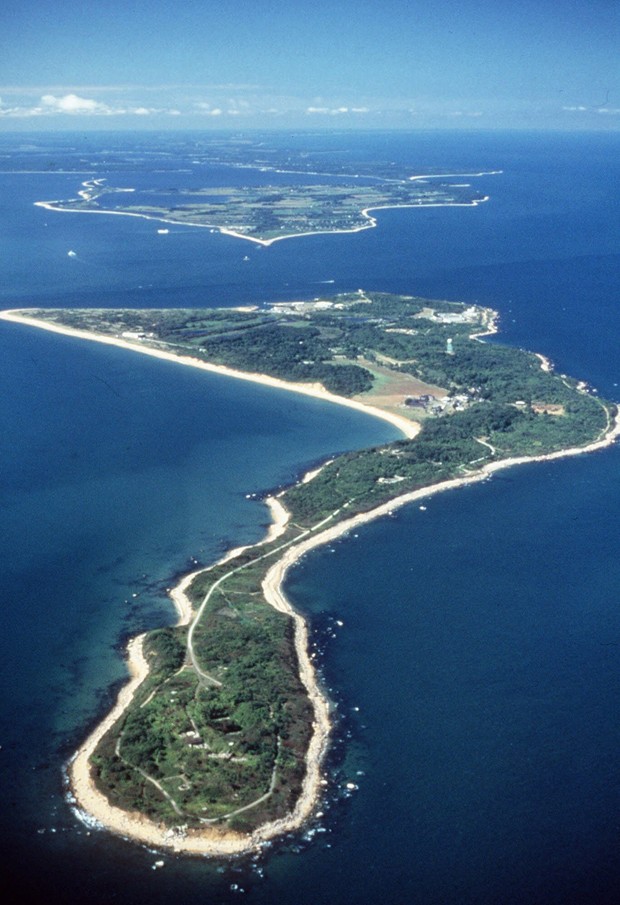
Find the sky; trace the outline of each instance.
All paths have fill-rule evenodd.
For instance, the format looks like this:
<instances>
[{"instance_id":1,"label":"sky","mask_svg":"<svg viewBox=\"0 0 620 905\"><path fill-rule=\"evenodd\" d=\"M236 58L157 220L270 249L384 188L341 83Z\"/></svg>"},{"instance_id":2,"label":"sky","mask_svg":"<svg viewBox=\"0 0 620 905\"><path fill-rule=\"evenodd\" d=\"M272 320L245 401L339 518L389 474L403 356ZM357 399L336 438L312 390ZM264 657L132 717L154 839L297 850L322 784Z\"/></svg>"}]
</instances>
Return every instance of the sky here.
<instances>
[{"instance_id":1,"label":"sky","mask_svg":"<svg viewBox=\"0 0 620 905\"><path fill-rule=\"evenodd\" d=\"M620 0L356 0L164 0L3 0L0 16L0 130L202 129L489 128L620 129Z\"/></svg>"}]
</instances>

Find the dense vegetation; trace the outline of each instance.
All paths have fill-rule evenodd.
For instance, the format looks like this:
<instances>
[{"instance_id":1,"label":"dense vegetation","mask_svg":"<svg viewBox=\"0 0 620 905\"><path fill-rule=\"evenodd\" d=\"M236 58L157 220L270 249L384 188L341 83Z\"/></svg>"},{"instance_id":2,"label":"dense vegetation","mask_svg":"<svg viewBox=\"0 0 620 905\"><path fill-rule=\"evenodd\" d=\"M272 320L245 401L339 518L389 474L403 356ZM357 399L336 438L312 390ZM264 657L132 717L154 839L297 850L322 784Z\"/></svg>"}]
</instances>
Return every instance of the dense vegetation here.
<instances>
[{"instance_id":1,"label":"dense vegetation","mask_svg":"<svg viewBox=\"0 0 620 905\"><path fill-rule=\"evenodd\" d=\"M345 454L326 466L310 484L300 484L286 492L286 503L296 523L309 526L344 505L349 515L370 509L396 496L449 478L477 471L485 462L515 456L537 454L585 444L604 430L606 425L605 409L594 400L590 404L577 400L572 411L561 417L543 414L501 403L481 403L466 411L425 423L423 432L413 440L398 441L387 447Z\"/></svg>"},{"instance_id":2,"label":"dense vegetation","mask_svg":"<svg viewBox=\"0 0 620 905\"><path fill-rule=\"evenodd\" d=\"M169 823L193 826L207 825L230 815L237 828L251 829L255 824L280 815L292 807L304 776L304 758L311 726L310 706L299 678L289 619L264 606L238 604L223 608L219 597L201 621L199 642L201 667L222 679L206 683L189 667L183 668L186 652L184 630L171 628L150 634L146 648L151 670L132 707L102 741L93 758L97 785L112 802ZM251 806L265 796L259 807Z\"/></svg>"},{"instance_id":3,"label":"dense vegetation","mask_svg":"<svg viewBox=\"0 0 620 905\"><path fill-rule=\"evenodd\" d=\"M368 370L355 364L330 364L332 354L321 335L321 331L315 327L296 327L270 323L263 325L206 339L201 342L201 350L207 359L238 369L268 374L285 380L318 382L331 392L348 397L368 391L372 384L372 376Z\"/></svg>"},{"instance_id":4,"label":"dense vegetation","mask_svg":"<svg viewBox=\"0 0 620 905\"><path fill-rule=\"evenodd\" d=\"M417 438L342 455L324 467L312 481L289 488L282 497L292 517L284 536L201 573L188 591L195 607L206 604L193 636L197 667L188 655L185 629L166 629L150 634L146 648L151 670L132 707L102 741L93 758L98 785L110 800L173 825L199 825L220 820L243 831L289 811L300 789L312 720L311 708L299 677L291 621L265 605L260 582L283 548L295 543L320 523L331 524L407 492L455 476L475 473L487 462L587 445L602 436L609 426L613 408L573 380L543 368L536 354L471 338L490 326L492 312L449 303L360 291L330 300L283 304L260 310L40 311L37 316L111 335L129 334L140 342L240 369L298 381L319 381L338 394L373 399L376 383L398 385L404 374L420 382L414 406L401 396L398 412L422 422Z\"/></svg>"}]
</instances>

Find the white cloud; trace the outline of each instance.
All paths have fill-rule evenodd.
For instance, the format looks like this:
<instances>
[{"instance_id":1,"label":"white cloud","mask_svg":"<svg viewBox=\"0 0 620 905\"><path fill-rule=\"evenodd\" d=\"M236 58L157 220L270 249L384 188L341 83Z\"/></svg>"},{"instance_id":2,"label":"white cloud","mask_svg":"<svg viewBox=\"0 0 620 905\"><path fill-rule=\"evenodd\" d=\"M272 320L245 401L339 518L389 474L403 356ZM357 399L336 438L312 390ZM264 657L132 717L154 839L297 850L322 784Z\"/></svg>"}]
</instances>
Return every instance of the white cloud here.
<instances>
[{"instance_id":1,"label":"white cloud","mask_svg":"<svg viewBox=\"0 0 620 905\"><path fill-rule=\"evenodd\" d=\"M26 118L44 115L49 112L40 107L10 107L0 106L0 116L12 118Z\"/></svg>"},{"instance_id":2,"label":"white cloud","mask_svg":"<svg viewBox=\"0 0 620 905\"><path fill-rule=\"evenodd\" d=\"M210 103L203 101L195 102L193 106L199 110L202 114L210 116L221 116L223 113L223 109L219 107L213 107ZM230 114L231 110L228 111Z\"/></svg>"},{"instance_id":3,"label":"white cloud","mask_svg":"<svg viewBox=\"0 0 620 905\"><path fill-rule=\"evenodd\" d=\"M150 118L186 120L195 123L201 122L221 127L227 123L257 120L262 117L314 120L316 125L357 125L414 119L432 116L456 122L483 115L477 109L463 110L458 102L453 106L435 110L422 103L402 99L397 106L382 98L359 96L347 101L344 96L309 95L305 97L267 92L234 94L237 89L245 86L182 86L174 96L170 91L157 97L153 93L154 87L150 86L142 92L138 86L80 86L76 85L50 86L20 97L0 84L0 93L4 99L0 104L0 119L6 123L8 118L35 119L47 118L54 128L67 128L75 125L77 120L92 120L93 124L108 125L110 119L133 121L143 127Z\"/></svg>"},{"instance_id":4,"label":"white cloud","mask_svg":"<svg viewBox=\"0 0 620 905\"><path fill-rule=\"evenodd\" d=\"M566 112L575 112L592 113L606 115L616 115L620 114L620 108L601 107L597 107L581 105L574 105L572 106L563 106L562 110Z\"/></svg>"},{"instance_id":5,"label":"white cloud","mask_svg":"<svg viewBox=\"0 0 620 905\"><path fill-rule=\"evenodd\" d=\"M111 108L107 105L90 98L84 98L72 93L60 97L50 94L43 95L41 98L41 103L55 111L64 113L75 114L93 113L98 114L110 114Z\"/></svg>"},{"instance_id":6,"label":"white cloud","mask_svg":"<svg viewBox=\"0 0 620 905\"><path fill-rule=\"evenodd\" d=\"M451 117L479 117L484 114L480 111L452 110L447 115Z\"/></svg>"},{"instance_id":7,"label":"white cloud","mask_svg":"<svg viewBox=\"0 0 620 905\"><path fill-rule=\"evenodd\" d=\"M71 116L123 116L130 115L143 117L159 113L168 113L174 115L175 111L141 105L129 106L111 106L106 103L90 98L82 97L74 93L68 93L63 95L45 94L41 96L39 105L4 107L0 101L0 116L19 118L30 118L66 115Z\"/></svg>"},{"instance_id":8,"label":"white cloud","mask_svg":"<svg viewBox=\"0 0 620 905\"><path fill-rule=\"evenodd\" d=\"M304 98L265 92L246 94L246 90L258 86L227 84L223 85L179 86L175 97L170 86L156 99L153 93L156 87L125 85L97 86L52 84L22 91L20 87L0 85L0 91L5 103L0 102L0 119L15 118L27 119L44 118L58 121L54 127L67 128L64 122L84 118L106 120L113 117L145 120L151 117L188 117L225 121L233 119L237 121L268 115L278 117L313 116L351 120L377 112L370 106L365 106L366 98L355 99L351 106L344 100L317 96Z\"/></svg>"},{"instance_id":9,"label":"white cloud","mask_svg":"<svg viewBox=\"0 0 620 905\"><path fill-rule=\"evenodd\" d=\"M334 116L350 114L357 114L368 113L371 111L366 107L355 107L341 106L337 107L317 106L308 106L305 111L307 115L325 115Z\"/></svg>"}]
</instances>

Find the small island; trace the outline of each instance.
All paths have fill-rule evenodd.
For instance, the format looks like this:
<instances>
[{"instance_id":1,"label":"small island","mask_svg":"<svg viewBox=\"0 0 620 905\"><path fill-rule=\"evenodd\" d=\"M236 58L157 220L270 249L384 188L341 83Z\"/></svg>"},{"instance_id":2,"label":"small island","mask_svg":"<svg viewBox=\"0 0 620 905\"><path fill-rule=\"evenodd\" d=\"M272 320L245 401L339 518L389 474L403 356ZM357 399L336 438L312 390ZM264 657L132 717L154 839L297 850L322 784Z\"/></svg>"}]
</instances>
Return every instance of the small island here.
<instances>
[{"instance_id":1,"label":"small island","mask_svg":"<svg viewBox=\"0 0 620 905\"><path fill-rule=\"evenodd\" d=\"M466 205L474 207L488 198L472 190L470 184L452 184L444 181L446 177L425 176L402 179L384 179L377 181L376 177L355 177L355 181L335 177L328 183L312 183L305 179L288 184L188 188L184 185L163 189L120 188L109 185L105 179L90 179L83 182L76 199L40 202L36 205L56 211L126 215L161 221L170 224L205 227L267 247L276 241L320 233L357 232L377 226L371 211L392 208ZM157 231L165 235L167 229Z\"/></svg>"},{"instance_id":2,"label":"small island","mask_svg":"<svg viewBox=\"0 0 620 905\"><path fill-rule=\"evenodd\" d=\"M254 850L266 841L303 824L317 807L326 779L321 770L330 732L330 705L316 678L305 622L288 601L282 588L288 569L310 550L411 501L488 477L496 470L520 463L586 452L608 445L618 435L618 410L583 383L558 373L544 356L483 339L497 332L496 312L477 306L360 290L331 297L237 309L111 310L43 309L2 312L4 318L130 349L247 380L259 381L364 409L399 426L403 440L338 456L267 500L274 518L271 530L261 543L229 552L222 561L187 576L171 594L180 615L178 624L132 640L129 652L132 677L111 714L89 736L70 766L71 784L79 806L111 830L144 843L190 853L228 855Z\"/></svg>"}]
</instances>

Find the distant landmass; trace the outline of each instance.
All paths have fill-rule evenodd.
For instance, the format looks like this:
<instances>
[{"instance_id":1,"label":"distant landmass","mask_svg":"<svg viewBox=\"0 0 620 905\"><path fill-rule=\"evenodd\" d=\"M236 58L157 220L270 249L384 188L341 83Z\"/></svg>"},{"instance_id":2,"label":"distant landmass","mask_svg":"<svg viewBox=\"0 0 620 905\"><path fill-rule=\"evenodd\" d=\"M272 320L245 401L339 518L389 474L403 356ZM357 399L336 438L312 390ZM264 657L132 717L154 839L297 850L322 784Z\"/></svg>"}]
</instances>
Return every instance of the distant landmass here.
<instances>
[{"instance_id":1,"label":"distant landmass","mask_svg":"<svg viewBox=\"0 0 620 905\"><path fill-rule=\"evenodd\" d=\"M182 183L170 188L135 189L114 187L102 179L95 178L84 181L75 199L37 202L41 206L58 211L118 214L143 217L169 223L206 227L263 245L269 245L278 240L319 233L354 232L374 227L377 222L370 212L388 208L429 206L478 205L488 197L474 191L469 183L453 184L446 182L446 176L414 176L403 179L380 179L368 177L333 177L331 182L318 184L297 173L297 181L291 184L189 188Z\"/></svg>"}]
</instances>

